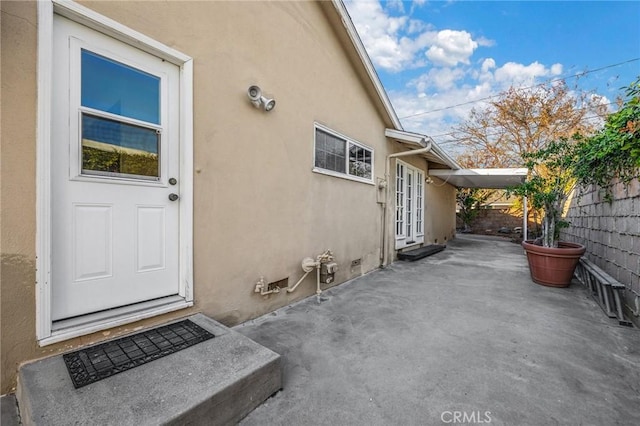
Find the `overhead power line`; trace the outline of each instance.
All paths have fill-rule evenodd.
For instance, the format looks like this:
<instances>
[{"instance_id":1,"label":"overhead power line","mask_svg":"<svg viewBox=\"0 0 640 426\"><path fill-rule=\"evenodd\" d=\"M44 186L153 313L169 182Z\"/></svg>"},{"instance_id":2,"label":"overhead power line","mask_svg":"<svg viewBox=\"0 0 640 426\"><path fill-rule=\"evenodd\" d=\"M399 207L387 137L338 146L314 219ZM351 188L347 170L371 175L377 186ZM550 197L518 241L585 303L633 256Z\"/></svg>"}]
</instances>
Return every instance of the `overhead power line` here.
<instances>
[{"instance_id":1,"label":"overhead power line","mask_svg":"<svg viewBox=\"0 0 640 426\"><path fill-rule=\"evenodd\" d=\"M620 66L626 64L640 60L640 57L638 57L618 63L605 66L591 70L585 71L569 76L560 78L550 79L540 83L531 86L519 88L518 90L526 90L546 85L546 84L573 78L577 78L599 71ZM405 119L451 109L480 102L501 96L501 94L497 94L474 100L431 110L417 113L402 117L398 119Z\"/></svg>"},{"instance_id":2,"label":"overhead power line","mask_svg":"<svg viewBox=\"0 0 640 426\"><path fill-rule=\"evenodd\" d=\"M594 107L594 106L585 107L581 108L577 108L573 111L583 111L593 109L601 106L604 107L608 106L615 105L618 103L616 102L608 102L610 103L599 104ZM433 138L443 136L453 135L457 133L464 133L464 132L460 130L457 130L446 133L445 133L434 135L428 135ZM585 120L597 118L605 118L601 115L597 115L596 113L596 115L584 117L581 119Z\"/></svg>"},{"instance_id":3,"label":"overhead power line","mask_svg":"<svg viewBox=\"0 0 640 426\"><path fill-rule=\"evenodd\" d=\"M431 136L432 138L436 138L446 136L453 136L457 134L464 133L471 133L463 131L458 130L460 131L455 131ZM485 136L490 137L506 135L509 135L510 133L506 131L497 131L495 132L491 132L486 134ZM598 115L593 115L591 116L587 116L582 118L581 120L605 119L605 117ZM443 145L452 143L459 142L459 139L451 139L453 140L448 140L436 143L439 145Z\"/></svg>"}]
</instances>

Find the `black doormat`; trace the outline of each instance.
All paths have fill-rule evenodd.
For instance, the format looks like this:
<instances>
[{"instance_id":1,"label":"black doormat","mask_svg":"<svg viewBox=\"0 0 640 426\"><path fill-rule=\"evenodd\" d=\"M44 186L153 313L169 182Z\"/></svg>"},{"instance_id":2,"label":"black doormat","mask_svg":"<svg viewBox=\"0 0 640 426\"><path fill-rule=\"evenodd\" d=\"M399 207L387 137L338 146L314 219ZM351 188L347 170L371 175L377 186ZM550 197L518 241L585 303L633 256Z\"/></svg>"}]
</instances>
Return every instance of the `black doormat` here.
<instances>
[{"instance_id":1,"label":"black doormat","mask_svg":"<svg viewBox=\"0 0 640 426\"><path fill-rule=\"evenodd\" d=\"M405 252L398 253L398 257L400 260L415 261L434 254L443 250L447 247L444 245L431 244L423 247Z\"/></svg>"},{"instance_id":2,"label":"black doormat","mask_svg":"<svg viewBox=\"0 0 640 426\"><path fill-rule=\"evenodd\" d=\"M178 322L111 341L63 355L64 360L75 388L79 388L176 352L212 338L216 336L189 320Z\"/></svg>"}]
</instances>

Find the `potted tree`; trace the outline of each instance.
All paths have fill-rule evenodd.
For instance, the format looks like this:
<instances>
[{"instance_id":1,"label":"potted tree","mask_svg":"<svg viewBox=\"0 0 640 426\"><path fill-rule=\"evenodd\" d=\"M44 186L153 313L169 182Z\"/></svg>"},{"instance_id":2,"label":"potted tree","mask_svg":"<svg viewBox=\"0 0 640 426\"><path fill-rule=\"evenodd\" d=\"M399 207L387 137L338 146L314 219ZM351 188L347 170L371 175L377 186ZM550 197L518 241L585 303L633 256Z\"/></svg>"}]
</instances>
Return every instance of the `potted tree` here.
<instances>
[{"instance_id":1,"label":"potted tree","mask_svg":"<svg viewBox=\"0 0 640 426\"><path fill-rule=\"evenodd\" d=\"M510 192L516 195L527 197L532 207L543 211L542 236L537 241L525 240L521 244L526 252L533 281L542 285L554 287L567 287L571 282L577 263L585 251L585 246L578 244L558 241L560 230L569 225L562 217L564 209L577 182L573 169L576 158L576 146L581 137L577 135L572 138L563 138L549 143L539 150L523 155L529 174L527 180L517 187L511 188Z\"/></svg>"}]
</instances>

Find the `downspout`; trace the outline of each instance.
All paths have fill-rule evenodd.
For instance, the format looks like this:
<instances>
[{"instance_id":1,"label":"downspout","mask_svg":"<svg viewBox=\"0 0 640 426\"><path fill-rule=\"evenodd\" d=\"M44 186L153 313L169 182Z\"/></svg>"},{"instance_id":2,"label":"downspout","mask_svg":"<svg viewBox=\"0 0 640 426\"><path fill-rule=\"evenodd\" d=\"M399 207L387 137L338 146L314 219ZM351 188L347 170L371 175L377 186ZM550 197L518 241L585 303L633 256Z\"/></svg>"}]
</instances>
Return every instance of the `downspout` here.
<instances>
[{"instance_id":1,"label":"downspout","mask_svg":"<svg viewBox=\"0 0 640 426\"><path fill-rule=\"evenodd\" d=\"M385 198L385 202L383 206L382 236L382 245L381 262L380 267L384 268L387 264L387 240L386 221L388 206L389 192L391 185L389 184L390 172L390 163L392 158L402 157L421 154L428 152L432 149L432 142L430 139L426 141L426 147L415 150L405 151L388 155L386 159L385 170L385 177L386 187L383 189L386 191Z\"/></svg>"}]
</instances>

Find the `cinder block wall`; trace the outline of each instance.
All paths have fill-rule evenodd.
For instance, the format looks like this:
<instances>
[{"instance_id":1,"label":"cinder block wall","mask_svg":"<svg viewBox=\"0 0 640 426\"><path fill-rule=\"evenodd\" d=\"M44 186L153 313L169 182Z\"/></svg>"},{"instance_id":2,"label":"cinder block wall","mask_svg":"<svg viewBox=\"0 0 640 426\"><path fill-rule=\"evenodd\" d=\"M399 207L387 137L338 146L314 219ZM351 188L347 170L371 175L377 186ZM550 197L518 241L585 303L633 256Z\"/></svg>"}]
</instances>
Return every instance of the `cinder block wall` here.
<instances>
[{"instance_id":1,"label":"cinder block wall","mask_svg":"<svg viewBox=\"0 0 640 426\"><path fill-rule=\"evenodd\" d=\"M511 229L511 230L516 227L523 227L523 218L521 212L513 212L508 208L498 208L494 209L481 209L476 217L471 223L471 232L475 234L496 234L500 228L505 227ZM456 225L458 228L462 228L463 224L459 217L456 217ZM535 225L533 221L529 221L529 229L533 230Z\"/></svg>"},{"instance_id":2,"label":"cinder block wall","mask_svg":"<svg viewBox=\"0 0 640 426\"><path fill-rule=\"evenodd\" d=\"M619 183L612 184L613 202L605 200L603 191L594 187L583 189L582 194L574 196L566 216L571 226L563 230L561 238L565 240L584 244L587 250L586 257L604 270L610 275L626 286L626 303L628 308L635 309L636 297L640 297L640 181L636 179L626 186ZM640 318L632 314L634 323L640 324Z\"/></svg>"}]
</instances>

